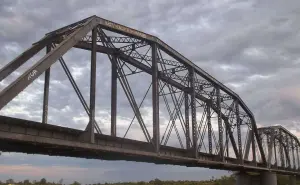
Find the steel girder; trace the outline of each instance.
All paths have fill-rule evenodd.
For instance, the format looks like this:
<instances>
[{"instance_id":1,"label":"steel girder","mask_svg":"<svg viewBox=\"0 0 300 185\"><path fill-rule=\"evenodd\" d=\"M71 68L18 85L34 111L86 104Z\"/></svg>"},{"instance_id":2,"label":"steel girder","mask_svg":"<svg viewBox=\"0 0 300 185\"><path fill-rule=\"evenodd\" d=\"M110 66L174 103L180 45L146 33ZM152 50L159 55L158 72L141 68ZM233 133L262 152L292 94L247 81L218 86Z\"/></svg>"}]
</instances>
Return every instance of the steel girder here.
<instances>
[{"instance_id":1,"label":"steel girder","mask_svg":"<svg viewBox=\"0 0 300 185\"><path fill-rule=\"evenodd\" d=\"M268 157L267 158L268 167L270 168L274 168L290 170L292 169L295 170L300 170L299 152L300 143L297 137L288 131L288 130L281 126L269 126L271 127L267 127L259 128L258 130L262 143L265 147L265 150Z\"/></svg>"},{"instance_id":2,"label":"steel girder","mask_svg":"<svg viewBox=\"0 0 300 185\"><path fill-rule=\"evenodd\" d=\"M100 129L95 120L95 80L96 52L107 54L112 65L111 127L111 136L117 136L117 125L116 121L117 111L117 95L116 88L118 79L134 112L134 117L139 123L147 141L153 145L154 149L158 154L161 143L166 145L174 129L181 147L184 147L181 140L180 131L181 128L186 142L185 147L191 157L197 158L200 152L215 156L214 160L224 162L230 158L238 158L238 165L248 161L248 158L241 157L249 154L250 148L245 147L252 145L252 161L254 165L266 165L266 158L253 114L238 95L162 41L156 37L101 18L93 16L49 33L17 58L0 70L0 80L4 79L12 72L45 47L53 44L57 45L51 51L49 49L46 55L10 85L0 92L0 110L39 76L46 71L44 104L43 113L43 122L47 124L47 113L49 84L50 66L59 60L62 64L70 80L90 119L86 130L89 131L88 140L94 142L94 129L101 133ZM66 65L61 57L72 47L91 51L92 70L91 79L90 106L88 107ZM143 102L138 104L131 89L127 76L136 75L140 73L151 74L153 121L152 139L139 108ZM170 121L164 133L160 135L161 131L159 113L162 109L161 104L163 99L170 117ZM241 126L252 133L247 146L242 145L244 139ZM173 108L168 104L173 103ZM258 156L262 161L257 161ZM115 33L111 37L109 33ZM198 114L202 115L200 120ZM147 53L151 50L151 54Z\"/></svg>"}]
</instances>

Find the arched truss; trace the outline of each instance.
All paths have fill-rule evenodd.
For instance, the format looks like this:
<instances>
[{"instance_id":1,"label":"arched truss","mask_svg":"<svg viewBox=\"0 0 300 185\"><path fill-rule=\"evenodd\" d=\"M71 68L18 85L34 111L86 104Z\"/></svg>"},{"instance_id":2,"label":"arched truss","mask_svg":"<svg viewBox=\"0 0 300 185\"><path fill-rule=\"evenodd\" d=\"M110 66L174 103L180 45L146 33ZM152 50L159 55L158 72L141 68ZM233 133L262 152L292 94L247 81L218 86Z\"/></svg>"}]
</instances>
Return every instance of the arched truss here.
<instances>
[{"instance_id":1,"label":"arched truss","mask_svg":"<svg viewBox=\"0 0 300 185\"><path fill-rule=\"evenodd\" d=\"M281 126L273 126L269 127L267 127L261 128L258 129L259 135L261 139L264 150L267 157L267 163L269 168L276 168L284 170L299 170L300 166L299 156L300 148L300 144L298 139L286 129Z\"/></svg>"},{"instance_id":2,"label":"arched truss","mask_svg":"<svg viewBox=\"0 0 300 185\"><path fill-rule=\"evenodd\" d=\"M172 156L182 157L186 160L196 159L196 163L185 165L207 166L220 169L241 169L245 165L252 169L258 167L262 169L266 167L267 162L253 114L237 94L208 74L168 45L156 37L95 16L88 18L46 34L44 38L34 44L27 50L0 70L0 82L44 48L48 51L38 62L26 71L22 75L0 92L0 110L43 73L45 73L44 96L42 122L47 124L48 107L49 81L51 66L56 62L60 62L83 106L90 120L87 126L84 141L95 143L100 134L106 137L119 138L117 118L117 85L121 86L131 107L134 114L133 120L137 121L145 138L145 146L151 146L151 151L162 157L175 147L176 151ZM107 55L111 64L112 73L111 86L111 134L103 134L95 119L95 105L96 53L102 53ZM81 93L65 61L62 57L71 47L91 51L91 79L90 104L88 105ZM133 75L137 80L141 74L147 75L150 80L149 87L142 101L138 102L135 97L129 80ZM147 94L151 96L153 116L151 126L147 125L140 109ZM170 120L164 125L160 124L160 111ZM169 138L175 135L177 139L175 146L169 143ZM144 150L149 152L149 147ZM169 160L171 156L165 156Z\"/></svg>"}]
</instances>

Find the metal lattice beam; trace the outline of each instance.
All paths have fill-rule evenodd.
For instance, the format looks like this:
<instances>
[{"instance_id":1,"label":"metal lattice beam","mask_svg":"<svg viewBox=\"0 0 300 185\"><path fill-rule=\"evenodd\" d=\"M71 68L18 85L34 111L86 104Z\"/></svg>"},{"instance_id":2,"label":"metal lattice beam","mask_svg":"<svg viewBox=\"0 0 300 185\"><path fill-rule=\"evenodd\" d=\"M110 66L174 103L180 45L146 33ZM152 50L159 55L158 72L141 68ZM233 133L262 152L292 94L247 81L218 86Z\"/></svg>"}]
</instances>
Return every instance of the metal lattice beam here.
<instances>
[{"instance_id":1,"label":"metal lattice beam","mask_svg":"<svg viewBox=\"0 0 300 185\"><path fill-rule=\"evenodd\" d=\"M299 149L300 145L298 139L282 127L257 128L255 119L253 114L238 95L190 61L168 45L156 37L95 16L83 20L51 32L18 57L9 63L0 70L0 82L44 48L48 47L47 52L36 64L32 66L19 77L0 92L0 110L43 73L45 75L42 123L47 123L49 85L51 81L50 76L50 66L59 60L89 117L89 123L86 130L78 136L80 142L86 142L87 135L89 144L97 145L104 142L97 140L103 135L95 119L96 85L96 52L107 55L111 64L111 119L110 137L117 138L117 82L120 84L133 111L134 116L128 128L130 128L134 119L138 122L145 137L146 142L139 148L143 148L142 152L134 151L142 155L165 156L180 163L179 156L194 161L184 165L191 166L202 160L210 161L210 168L215 163L222 169L260 169L257 171L270 170L282 170L289 173L300 169ZM68 68L62 57L71 48L83 49L91 52L90 105L87 105ZM133 75L139 80L139 74L145 74L151 76L151 84L141 102L138 104L128 76ZM147 125L141 107L150 88L152 91L152 123ZM160 113L167 113L170 118L169 123L166 127L161 138L160 134L163 124L160 124ZM169 154L171 145L169 141L173 134L178 138L175 153ZM128 138L118 139L120 143L126 142ZM118 144L113 143L111 147L113 151ZM129 140L137 145L141 141ZM56 44L50 52L49 45ZM134 147L127 144L120 147ZM104 141L110 144L111 141ZM244 133L248 129L248 134Z\"/></svg>"}]
</instances>

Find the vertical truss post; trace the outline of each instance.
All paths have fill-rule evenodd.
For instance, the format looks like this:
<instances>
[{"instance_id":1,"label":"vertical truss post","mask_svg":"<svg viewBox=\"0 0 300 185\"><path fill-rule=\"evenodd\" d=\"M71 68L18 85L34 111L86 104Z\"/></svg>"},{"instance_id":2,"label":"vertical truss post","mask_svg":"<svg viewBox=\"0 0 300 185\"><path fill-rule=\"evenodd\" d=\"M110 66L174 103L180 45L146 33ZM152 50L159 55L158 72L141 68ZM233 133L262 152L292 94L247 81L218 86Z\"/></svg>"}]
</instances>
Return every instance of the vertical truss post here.
<instances>
[{"instance_id":1,"label":"vertical truss post","mask_svg":"<svg viewBox=\"0 0 300 185\"><path fill-rule=\"evenodd\" d=\"M212 154L212 131L211 116L211 102L208 103L206 109L207 107L207 122L208 134L209 150L209 154Z\"/></svg>"},{"instance_id":2,"label":"vertical truss post","mask_svg":"<svg viewBox=\"0 0 300 185\"><path fill-rule=\"evenodd\" d=\"M255 165L257 161L256 160L256 152L255 141L255 137L254 128L252 128L252 133L251 131L252 137L251 135L252 143L252 151L253 161Z\"/></svg>"},{"instance_id":3,"label":"vertical truss post","mask_svg":"<svg viewBox=\"0 0 300 185\"><path fill-rule=\"evenodd\" d=\"M117 66L116 61L117 63L116 56L113 55L112 58L112 64L111 84L111 136L116 136L116 128L117 104Z\"/></svg>"},{"instance_id":4,"label":"vertical truss post","mask_svg":"<svg viewBox=\"0 0 300 185\"><path fill-rule=\"evenodd\" d=\"M252 140L253 133L252 132L254 131L250 130L249 130L247 138L245 151L244 158L246 160L248 160L250 151L250 148Z\"/></svg>"},{"instance_id":5,"label":"vertical truss post","mask_svg":"<svg viewBox=\"0 0 300 185\"><path fill-rule=\"evenodd\" d=\"M189 121L189 96L187 92L184 93L185 103L185 120L186 136L186 148L189 149L190 149L190 131L189 126L190 128Z\"/></svg>"},{"instance_id":6,"label":"vertical truss post","mask_svg":"<svg viewBox=\"0 0 300 185\"><path fill-rule=\"evenodd\" d=\"M155 150L158 154L159 153L160 145L160 137L159 118L159 96L158 77L158 60L157 45L158 44L154 43L152 45L152 95L153 113L153 139Z\"/></svg>"},{"instance_id":7,"label":"vertical truss post","mask_svg":"<svg viewBox=\"0 0 300 185\"><path fill-rule=\"evenodd\" d=\"M226 152L226 156L229 157L229 133L228 135L229 131L229 130L227 126L225 126L226 142L225 140Z\"/></svg>"},{"instance_id":8,"label":"vertical truss post","mask_svg":"<svg viewBox=\"0 0 300 185\"><path fill-rule=\"evenodd\" d=\"M193 154L195 158L198 158L198 152L197 135L197 130L196 113L196 105L195 83L194 69L190 67L189 72L190 85L191 91L191 109L192 125L193 149L194 154Z\"/></svg>"},{"instance_id":9,"label":"vertical truss post","mask_svg":"<svg viewBox=\"0 0 300 185\"><path fill-rule=\"evenodd\" d=\"M271 161L273 154L273 149L272 149L274 144L275 136L274 130L272 128L271 132L268 142L268 160L267 162L268 168L271 168Z\"/></svg>"},{"instance_id":10,"label":"vertical truss post","mask_svg":"<svg viewBox=\"0 0 300 185\"><path fill-rule=\"evenodd\" d=\"M279 146L280 154L281 166L284 167L285 167L284 155L283 146L283 139L282 132L283 131L279 130Z\"/></svg>"},{"instance_id":11,"label":"vertical truss post","mask_svg":"<svg viewBox=\"0 0 300 185\"><path fill-rule=\"evenodd\" d=\"M276 167L278 167L277 156L276 143L276 141L275 138L273 144L274 150L275 164Z\"/></svg>"},{"instance_id":12,"label":"vertical truss post","mask_svg":"<svg viewBox=\"0 0 300 185\"><path fill-rule=\"evenodd\" d=\"M224 151L223 142L224 144L223 139L223 129L221 113L222 113L221 110L221 100L220 93L220 89L217 85L216 90L217 106L218 123L219 139L219 154L221 161L224 161Z\"/></svg>"},{"instance_id":13,"label":"vertical truss post","mask_svg":"<svg viewBox=\"0 0 300 185\"><path fill-rule=\"evenodd\" d=\"M241 121L239 113L239 104L238 100L236 100L235 105L236 122L237 128L238 142L239 158L240 164L243 164L242 150L242 146L241 131Z\"/></svg>"},{"instance_id":14,"label":"vertical truss post","mask_svg":"<svg viewBox=\"0 0 300 185\"><path fill-rule=\"evenodd\" d=\"M95 120L95 103L96 85L96 50L97 28L94 28L92 31L92 40L91 59L91 67L90 86L90 119L89 117L90 125L90 142L93 143L95 142L94 136Z\"/></svg>"},{"instance_id":15,"label":"vertical truss post","mask_svg":"<svg viewBox=\"0 0 300 185\"><path fill-rule=\"evenodd\" d=\"M287 133L286 136L286 156L288 168L291 168L291 164L289 152L290 148L289 137Z\"/></svg>"},{"instance_id":16,"label":"vertical truss post","mask_svg":"<svg viewBox=\"0 0 300 185\"><path fill-rule=\"evenodd\" d=\"M295 141L292 140L292 151L293 165L293 169L296 169L295 156Z\"/></svg>"},{"instance_id":17,"label":"vertical truss post","mask_svg":"<svg viewBox=\"0 0 300 185\"><path fill-rule=\"evenodd\" d=\"M297 143L296 150L297 161L297 165L298 169L297 167L298 171L300 169L300 165L299 152L299 148L298 150L299 146Z\"/></svg>"},{"instance_id":18,"label":"vertical truss post","mask_svg":"<svg viewBox=\"0 0 300 185\"><path fill-rule=\"evenodd\" d=\"M42 123L43 123L47 124L48 118L48 109L49 93L50 76L50 66L45 72L44 90L43 104L43 108ZM49 53L51 50L51 46L50 44L46 46L46 53Z\"/></svg>"}]
</instances>

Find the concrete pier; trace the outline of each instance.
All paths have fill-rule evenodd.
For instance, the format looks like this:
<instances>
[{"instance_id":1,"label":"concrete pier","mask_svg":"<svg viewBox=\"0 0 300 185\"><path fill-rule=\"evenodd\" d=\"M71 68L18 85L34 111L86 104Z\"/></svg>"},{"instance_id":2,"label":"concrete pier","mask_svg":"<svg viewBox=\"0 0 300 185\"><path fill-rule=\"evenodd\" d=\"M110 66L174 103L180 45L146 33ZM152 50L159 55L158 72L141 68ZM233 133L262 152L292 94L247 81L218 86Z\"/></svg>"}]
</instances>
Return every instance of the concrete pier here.
<instances>
[{"instance_id":1,"label":"concrete pier","mask_svg":"<svg viewBox=\"0 0 300 185\"><path fill-rule=\"evenodd\" d=\"M290 177L289 175L289 185L296 185L296 176L291 175Z\"/></svg>"},{"instance_id":2,"label":"concrete pier","mask_svg":"<svg viewBox=\"0 0 300 185\"><path fill-rule=\"evenodd\" d=\"M263 172L260 174L261 184L262 185L277 185L277 178L276 173L270 172Z\"/></svg>"},{"instance_id":3,"label":"concrete pier","mask_svg":"<svg viewBox=\"0 0 300 185\"><path fill-rule=\"evenodd\" d=\"M236 174L236 185L251 185L251 176L244 172L240 172Z\"/></svg>"}]
</instances>

